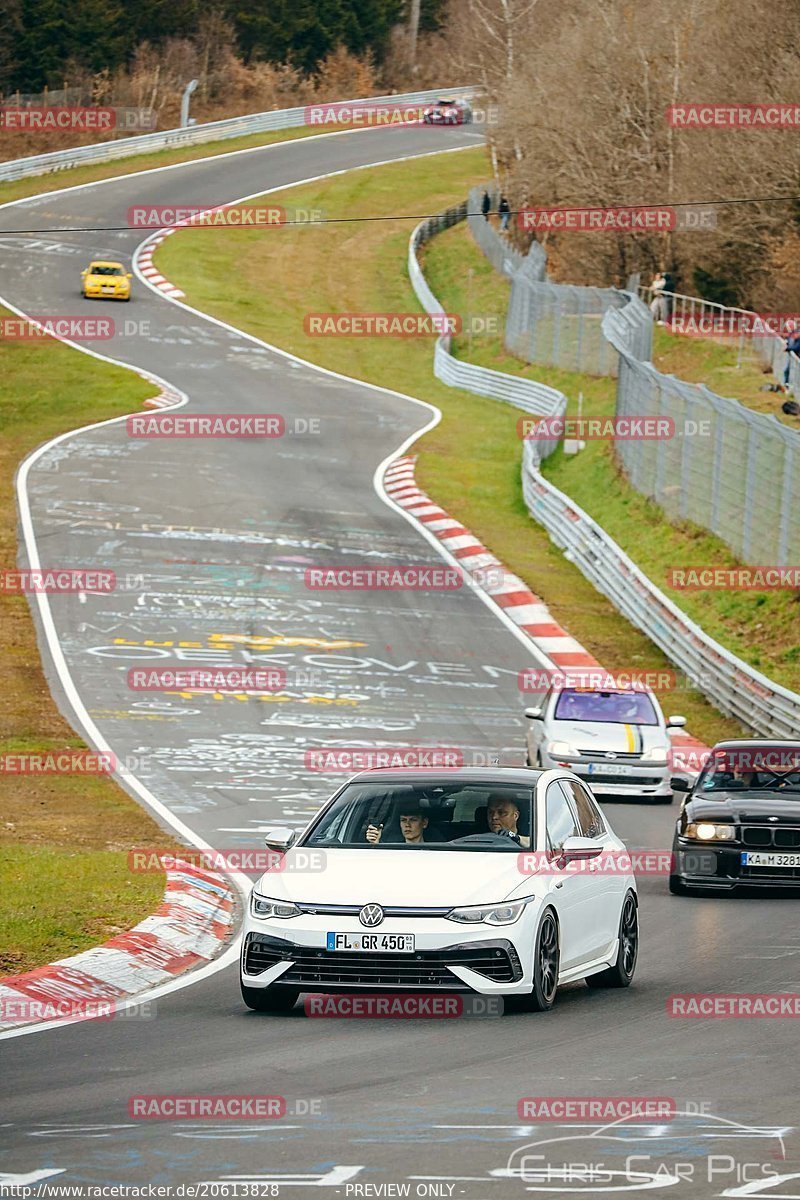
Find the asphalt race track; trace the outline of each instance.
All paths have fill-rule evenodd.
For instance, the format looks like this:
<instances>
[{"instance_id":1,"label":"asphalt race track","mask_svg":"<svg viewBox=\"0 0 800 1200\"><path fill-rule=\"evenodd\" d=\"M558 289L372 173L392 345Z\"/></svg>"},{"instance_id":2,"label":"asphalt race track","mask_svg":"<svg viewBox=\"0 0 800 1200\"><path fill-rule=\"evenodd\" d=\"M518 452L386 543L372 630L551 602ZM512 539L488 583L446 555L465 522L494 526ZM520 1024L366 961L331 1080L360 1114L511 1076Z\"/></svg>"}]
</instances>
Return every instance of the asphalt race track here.
<instances>
[{"instance_id":1,"label":"asphalt race track","mask_svg":"<svg viewBox=\"0 0 800 1200\"><path fill-rule=\"evenodd\" d=\"M253 1014L241 1005L235 964L158 999L154 1020L125 1016L2 1039L2 1183L173 1185L234 1179L263 1185L252 1194L297 1196L319 1186L341 1196L397 1194L490 1197L654 1189L658 1196L800 1196L800 1107L797 1096L798 1032L790 1020L675 1020L664 1009L671 993L796 992L800 947L796 899L674 899L660 877L640 882L642 943L635 987L621 994L566 987L551 1014L448 1021L312 1020L298 1007L285 1018ZM256 847L269 823L302 825L342 777L308 772L305 752L334 744L459 746L471 761L521 761L523 699L515 677L533 653L473 591L316 593L304 587L304 567L329 564L440 564L436 550L373 487L375 468L432 418L429 408L319 372L180 308L136 282L132 304L93 303L91 313L137 323L137 333L96 344L101 353L156 374L187 395L191 413L282 413L290 433L278 440L132 440L121 421L70 436L38 457L27 478L33 525L42 565L114 568L120 585L112 595L51 596L53 618L70 676L92 722L134 775L173 815L213 847ZM124 226L132 204L216 203L331 172L475 142L474 131L407 129L304 140L112 181L0 209L1 297L29 315L84 313L78 274L91 256L130 259L144 232L58 232L59 226ZM131 691L126 678L131 666L211 664L282 666L292 699L179 698ZM533 1124L517 1116L520 1097L577 1096L670 1096L685 1115L659 1125ZM290 1114L280 1121L132 1121L127 1098L140 1093L284 1095ZM631 847L669 848L675 808L608 804L611 821ZM521 1154L542 1156L541 1180L525 1183L514 1173ZM43 656L55 696L78 724L47 649ZM319 420L319 434L295 432L306 419ZM10 230L52 228L55 232L11 235Z\"/></svg>"}]
</instances>

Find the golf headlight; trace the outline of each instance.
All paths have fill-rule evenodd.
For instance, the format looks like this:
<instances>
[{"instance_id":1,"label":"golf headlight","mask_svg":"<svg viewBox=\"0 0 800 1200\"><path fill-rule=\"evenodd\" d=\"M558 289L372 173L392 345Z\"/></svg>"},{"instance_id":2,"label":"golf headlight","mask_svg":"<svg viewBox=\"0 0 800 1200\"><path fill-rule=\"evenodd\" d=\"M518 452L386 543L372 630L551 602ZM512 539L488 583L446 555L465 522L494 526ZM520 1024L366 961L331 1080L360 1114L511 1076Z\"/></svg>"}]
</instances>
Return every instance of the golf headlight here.
<instances>
[{"instance_id":1,"label":"golf headlight","mask_svg":"<svg viewBox=\"0 0 800 1200\"><path fill-rule=\"evenodd\" d=\"M668 757L668 747L665 745L651 747L643 752L642 757L642 761L655 762L666 765Z\"/></svg>"},{"instance_id":2,"label":"golf headlight","mask_svg":"<svg viewBox=\"0 0 800 1200\"><path fill-rule=\"evenodd\" d=\"M568 742L559 740L554 740L547 743L546 747L547 753L556 756L571 755L575 753L572 746Z\"/></svg>"},{"instance_id":3,"label":"golf headlight","mask_svg":"<svg viewBox=\"0 0 800 1200\"><path fill-rule=\"evenodd\" d=\"M271 918L286 919L300 915L300 910L290 902L272 899L258 894L254 889L251 895L251 913L255 916L261 918Z\"/></svg>"},{"instance_id":4,"label":"golf headlight","mask_svg":"<svg viewBox=\"0 0 800 1200\"><path fill-rule=\"evenodd\" d=\"M460 923L471 924L484 923L494 925L505 925L513 923L518 919L526 905L527 901L520 901L506 904L458 908L454 909L447 915L447 919Z\"/></svg>"},{"instance_id":5,"label":"golf headlight","mask_svg":"<svg viewBox=\"0 0 800 1200\"><path fill-rule=\"evenodd\" d=\"M708 822L689 822L682 836L687 838L706 842L735 840L735 830L733 824L716 824Z\"/></svg>"}]
</instances>

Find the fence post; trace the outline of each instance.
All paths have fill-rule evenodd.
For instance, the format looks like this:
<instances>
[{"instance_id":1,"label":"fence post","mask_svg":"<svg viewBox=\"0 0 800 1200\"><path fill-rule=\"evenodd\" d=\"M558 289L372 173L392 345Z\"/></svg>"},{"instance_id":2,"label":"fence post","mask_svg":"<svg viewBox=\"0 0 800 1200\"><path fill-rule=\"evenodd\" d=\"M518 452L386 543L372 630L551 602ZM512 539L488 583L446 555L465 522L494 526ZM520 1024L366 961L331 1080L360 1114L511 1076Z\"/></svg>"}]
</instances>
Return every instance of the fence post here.
<instances>
[{"instance_id":1,"label":"fence post","mask_svg":"<svg viewBox=\"0 0 800 1200\"><path fill-rule=\"evenodd\" d=\"M791 446L787 444L784 449L783 478L782 487L777 561L778 565L787 565L789 557L789 543L790 531L794 514L792 510L792 481L795 455Z\"/></svg>"},{"instance_id":2,"label":"fence post","mask_svg":"<svg viewBox=\"0 0 800 1200\"><path fill-rule=\"evenodd\" d=\"M751 423L748 430L747 453L745 474L743 514L743 526L741 540L741 554L745 561L749 561L753 520L755 463L756 451L756 426Z\"/></svg>"}]
</instances>

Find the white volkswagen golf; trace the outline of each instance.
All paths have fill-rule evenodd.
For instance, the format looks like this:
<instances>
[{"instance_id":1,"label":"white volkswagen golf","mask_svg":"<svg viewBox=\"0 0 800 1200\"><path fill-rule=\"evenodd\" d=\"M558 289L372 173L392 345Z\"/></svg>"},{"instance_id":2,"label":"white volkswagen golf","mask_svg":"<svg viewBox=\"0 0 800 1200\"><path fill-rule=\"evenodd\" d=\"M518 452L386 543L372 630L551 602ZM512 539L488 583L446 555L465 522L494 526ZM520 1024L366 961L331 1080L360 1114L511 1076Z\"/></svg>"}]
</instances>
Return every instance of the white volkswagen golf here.
<instances>
[{"instance_id":1,"label":"white volkswagen golf","mask_svg":"<svg viewBox=\"0 0 800 1200\"><path fill-rule=\"evenodd\" d=\"M242 940L241 987L245 1004L259 1011L284 1011L293 1005L301 992L456 993L520 996L523 1007L544 1011L553 1005L558 985L583 978L593 987L628 987L634 975L638 948L638 906L636 884L623 850L587 786L569 771L499 767L436 771L376 770L360 773L334 794L299 837L289 829L273 829L266 845L281 852L279 866L259 877L250 896Z\"/></svg>"}]
</instances>

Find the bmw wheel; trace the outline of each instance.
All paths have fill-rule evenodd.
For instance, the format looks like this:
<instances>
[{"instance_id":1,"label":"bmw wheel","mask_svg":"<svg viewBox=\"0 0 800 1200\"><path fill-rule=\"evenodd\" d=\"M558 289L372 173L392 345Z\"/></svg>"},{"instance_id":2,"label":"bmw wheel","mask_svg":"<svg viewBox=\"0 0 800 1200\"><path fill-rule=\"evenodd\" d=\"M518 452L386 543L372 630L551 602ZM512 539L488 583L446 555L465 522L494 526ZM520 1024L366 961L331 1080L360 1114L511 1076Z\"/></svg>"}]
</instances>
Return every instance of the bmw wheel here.
<instances>
[{"instance_id":1,"label":"bmw wheel","mask_svg":"<svg viewBox=\"0 0 800 1200\"><path fill-rule=\"evenodd\" d=\"M639 935L638 922L638 909L636 899L632 892L628 892L623 904L619 928L617 959L613 966L601 972L586 977L586 984L592 988L626 988L631 984L635 970L638 954Z\"/></svg>"}]
</instances>

